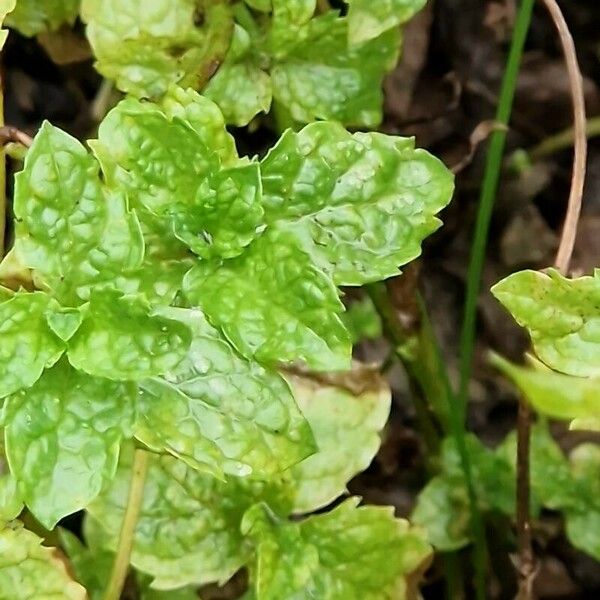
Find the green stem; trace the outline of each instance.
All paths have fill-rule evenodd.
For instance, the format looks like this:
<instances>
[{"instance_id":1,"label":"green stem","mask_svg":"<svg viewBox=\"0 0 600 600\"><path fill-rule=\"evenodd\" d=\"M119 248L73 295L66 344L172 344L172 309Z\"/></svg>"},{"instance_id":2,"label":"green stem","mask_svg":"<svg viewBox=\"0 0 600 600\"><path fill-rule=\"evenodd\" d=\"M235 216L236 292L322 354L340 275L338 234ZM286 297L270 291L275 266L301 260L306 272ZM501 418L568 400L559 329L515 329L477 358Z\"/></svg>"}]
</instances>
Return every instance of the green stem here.
<instances>
[{"instance_id":1,"label":"green stem","mask_svg":"<svg viewBox=\"0 0 600 600\"><path fill-rule=\"evenodd\" d=\"M439 428L433 416L429 405L425 387L422 378L422 369L418 363L419 357L412 359L402 349L414 341L418 342L415 335L410 333L405 330L390 299L385 283L374 283L365 287L384 325L384 333L392 345L395 354L402 364L408 377L418 423L428 451L428 458L435 460L439 454L440 440Z\"/></svg>"},{"instance_id":2,"label":"green stem","mask_svg":"<svg viewBox=\"0 0 600 600\"><path fill-rule=\"evenodd\" d=\"M119 600L128 572L135 528L137 523L142 504L144 487L149 463L150 453L138 447L135 451L132 469L132 474L126 508L123 520L116 554L109 583L104 596L104 600Z\"/></svg>"},{"instance_id":3,"label":"green stem","mask_svg":"<svg viewBox=\"0 0 600 600\"><path fill-rule=\"evenodd\" d=\"M500 175L507 134L505 129L498 129L492 134L487 156L484 178L481 192L468 272L464 316L460 339L460 383L456 401L460 422L458 426L462 433L457 439L469 490L470 503L473 507L476 500L468 454L464 440L466 410L469 382L471 375L475 338L477 303L491 218ZM530 24L535 0L522 0L519 7L500 95L496 116L496 122L507 127L510 121L518 74L525 43ZM485 531L473 512L473 532L475 536L475 562L477 598L481 600L485 599Z\"/></svg>"},{"instance_id":4,"label":"green stem","mask_svg":"<svg viewBox=\"0 0 600 600\"><path fill-rule=\"evenodd\" d=\"M532 160L539 160L555 153L572 147L574 143L575 133L572 127L549 137L545 139L539 144L529 151L529 155ZM596 117L586 120L586 134L587 138L591 138L600 136L600 117Z\"/></svg>"},{"instance_id":5,"label":"green stem","mask_svg":"<svg viewBox=\"0 0 600 600\"><path fill-rule=\"evenodd\" d=\"M232 41L234 30L234 22L233 13L228 0L208 0L205 5L205 17L207 37L205 45L206 50L204 59L198 69L196 85L196 89L202 90L216 73L223 62L229 50Z\"/></svg>"}]
</instances>

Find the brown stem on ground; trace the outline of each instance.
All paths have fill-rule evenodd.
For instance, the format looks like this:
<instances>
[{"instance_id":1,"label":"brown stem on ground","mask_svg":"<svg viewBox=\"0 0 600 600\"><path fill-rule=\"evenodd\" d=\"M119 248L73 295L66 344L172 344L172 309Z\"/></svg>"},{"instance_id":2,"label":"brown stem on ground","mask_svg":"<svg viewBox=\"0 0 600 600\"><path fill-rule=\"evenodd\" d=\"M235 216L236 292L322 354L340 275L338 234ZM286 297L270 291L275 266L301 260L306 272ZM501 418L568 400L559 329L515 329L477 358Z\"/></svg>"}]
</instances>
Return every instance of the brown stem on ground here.
<instances>
[{"instance_id":1,"label":"brown stem on ground","mask_svg":"<svg viewBox=\"0 0 600 600\"><path fill-rule=\"evenodd\" d=\"M574 157L570 195L558 251L553 265L565 275L568 271L576 237L581 208L586 169L587 155L586 116L582 75L578 63L574 42L560 8L555 0L541 0L547 9L557 29L566 62L572 98L574 118ZM536 573L535 557L532 546L530 508L530 443L532 414L529 406L522 397L519 406L517 429L517 519L518 541L518 568L519 586L517 600L530 600L534 597L532 589Z\"/></svg>"}]
</instances>

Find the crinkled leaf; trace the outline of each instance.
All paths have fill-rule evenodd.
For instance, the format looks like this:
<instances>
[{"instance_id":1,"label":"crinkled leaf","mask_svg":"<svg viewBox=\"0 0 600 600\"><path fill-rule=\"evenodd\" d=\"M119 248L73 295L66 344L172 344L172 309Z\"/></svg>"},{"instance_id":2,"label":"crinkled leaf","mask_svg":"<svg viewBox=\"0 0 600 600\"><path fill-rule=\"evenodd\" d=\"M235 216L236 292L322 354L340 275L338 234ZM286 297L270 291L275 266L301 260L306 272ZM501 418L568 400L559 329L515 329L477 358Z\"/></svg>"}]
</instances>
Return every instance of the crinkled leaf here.
<instances>
[{"instance_id":1,"label":"crinkled leaf","mask_svg":"<svg viewBox=\"0 0 600 600\"><path fill-rule=\"evenodd\" d=\"M7 25L17 29L26 36L33 36L39 33L51 30L55 30L65 23L72 24L75 20L79 11L80 0L18 0L15 8L6 20Z\"/></svg>"},{"instance_id":2,"label":"crinkled leaf","mask_svg":"<svg viewBox=\"0 0 600 600\"><path fill-rule=\"evenodd\" d=\"M50 529L63 517L87 506L100 490L104 481L112 477L116 469L121 439L130 434L133 422L135 391L128 385L88 376L74 370L65 360L46 372L34 386L9 397L4 409L6 450L11 471L17 480L20 492L25 502L40 522Z\"/></svg>"},{"instance_id":3,"label":"crinkled leaf","mask_svg":"<svg viewBox=\"0 0 600 600\"><path fill-rule=\"evenodd\" d=\"M184 86L193 84L198 76L197 71L206 54L207 31L211 26L210 20L203 26L198 26L197 20L202 17L197 0L109 0L82 0L81 15L87 26L87 35L97 60L96 67L103 75L116 81L117 88L139 97L156 97L162 95L172 83L179 83Z\"/></svg>"},{"instance_id":4,"label":"crinkled leaf","mask_svg":"<svg viewBox=\"0 0 600 600\"><path fill-rule=\"evenodd\" d=\"M161 107L166 116L171 120L179 119L194 129L206 147L217 154L225 166L231 166L239 161L234 138L226 129L225 119L218 105L205 96L199 94L190 88L184 89L177 86L171 86L161 101Z\"/></svg>"},{"instance_id":5,"label":"crinkled leaf","mask_svg":"<svg viewBox=\"0 0 600 600\"><path fill-rule=\"evenodd\" d=\"M553 369L572 375L586 377L600 375L600 270L593 275L571 280L564 277L554 269L547 272L523 271L511 275L494 286L491 291L496 297L511 313L520 325L528 329L536 353L543 362Z\"/></svg>"},{"instance_id":6,"label":"crinkled leaf","mask_svg":"<svg viewBox=\"0 0 600 600\"><path fill-rule=\"evenodd\" d=\"M47 295L40 292L31 293L19 292L0 304L0 397L4 397L21 389L31 386L41 375L45 368L52 366L64 352L66 346L51 330L46 319L59 306Z\"/></svg>"},{"instance_id":7,"label":"crinkled leaf","mask_svg":"<svg viewBox=\"0 0 600 600\"><path fill-rule=\"evenodd\" d=\"M314 15L316 7L316 0L272 0L272 23L269 31L268 42L269 48L272 54L276 56L286 54L290 46L293 46L304 27Z\"/></svg>"},{"instance_id":8,"label":"crinkled leaf","mask_svg":"<svg viewBox=\"0 0 600 600\"><path fill-rule=\"evenodd\" d=\"M410 529L407 521L394 518L392 509L376 507L357 507L358 499L350 499L328 513L311 517L299 523L275 522L262 505L254 506L245 517L243 526L254 539L257 549L257 558L252 577L257 600L278 600L282 598L333 600L341 598L348 600L384 600L391 597L401 600L408 597L408 578L421 568L431 554L430 548L418 530Z\"/></svg>"},{"instance_id":9,"label":"crinkled leaf","mask_svg":"<svg viewBox=\"0 0 600 600\"><path fill-rule=\"evenodd\" d=\"M228 123L239 126L246 126L259 112L268 112L271 106L272 98L272 85L270 75L262 69L259 57L254 53L250 36L243 28L236 24L234 30L232 43L226 59L204 91L207 97L213 100L219 107Z\"/></svg>"},{"instance_id":10,"label":"crinkled leaf","mask_svg":"<svg viewBox=\"0 0 600 600\"><path fill-rule=\"evenodd\" d=\"M203 258L218 256L229 258L240 254L263 228L263 209L261 205L261 188L258 164L248 164L222 170L219 155L203 142L211 135L206 127L199 133L193 128L176 115L171 119L157 106L127 98L110 112L100 127L98 140L93 146L110 178L125 185L135 202L156 213L170 215L175 236Z\"/></svg>"},{"instance_id":11,"label":"crinkled leaf","mask_svg":"<svg viewBox=\"0 0 600 600\"><path fill-rule=\"evenodd\" d=\"M348 38L350 44L359 44L377 37L384 32L409 20L425 5L426 0L345 0L349 4L348 19Z\"/></svg>"},{"instance_id":12,"label":"crinkled leaf","mask_svg":"<svg viewBox=\"0 0 600 600\"><path fill-rule=\"evenodd\" d=\"M592 418L600 414L600 377L575 377L546 369L542 370L521 367L494 355L493 362L500 370L516 384L528 400L540 412L559 419Z\"/></svg>"},{"instance_id":13,"label":"crinkled leaf","mask_svg":"<svg viewBox=\"0 0 600 600\"><path fill-rule=\"evenodd\" d=\"M322 119L330 119L352 126L376 127L381 122L383 101L382 82L384 75L394 67L398 57L399 39L398 32L392 29L362 45L349 47L347 41L348 32L346 19L340 19L334 11L313 19L304 27L299 29L294 41L287 49L286 54L273 65L271 72L274 99L284 105L294 119L304 123Z\"/></svg>"},{"instance_id":14,"label":"crinkled leaf","mask_svg":"<svg viewBox=\"0 0 600 600\"><path fill-rule=\"evenodd\" d=\"M311 430L297 407L286 383L279 375L241 357L228 345L219 332L209 325L201 312L195 310L169 309L161 312L165 316L180 320L190 327L194 339L186 358L162 379L152 379L142 383L136 437L155 450L166 450L181 458L193 467L220 475L224 472L236 475L254 474L264 477L283 470L304 458L314 450Z\"/></svg>"},{"instance_id":15,"label":"crinkled leaf","mask_svg":"<svg viewBox=\"0 0 600 600\"><path fill-rule=\"evenodd\" d=\"M351 343L339 316L343 309L335 286L323 272L312 264L309 255L295 245L294 236L282 228L263 235L241 256L221 264L200 262L185 276L184 291L190 303L200 306L212 323L221 328L234 347L246 357L270 364L300 360L316 370L343 370L349 366Z\"/></svg>"},{"instance_id":16,"label":"crinkled leaf","mask_svg":"<svg viewBox=\"0 0 600 600\"><path fill-rule=\"evenodd\" d=\"M216 581L225 582L248 560L250 549L240 533L239 525L243 514L258 498L249 493L232 478L226 483L192 469L183 462L168 456L152 456L145 485L141 512L135 534L131 563L137 568L155 578L151 586L157 589L171 589L194 583L199 584ZM118 475L89 508L89 512L93 518L91 522L105 547L116 549L128 493L134 448L128 446L123 449Z\"/></svg>"},{"instance_id":17,"label":"crinkled leaf","mask_svg":"<svg viewBox=\"0 0 600 600\"><path fill-rule=\"evenodd\" d=\"M87 299L90 285L104 283L125 271L139 266L143 256L143 242L137 219L128 210L124 196L103 186L99 177L99 165L77 140L48 123L44 123L26 156L24 168L15 178L16 251L19 259L26 266L35 270L40 279L61 298L66 300Z\"/></svg>"},{"instance_id":18,"label":"crinkled leaf","mask_svg":"<svg viewBox=\"0 0 600 600\"><path fill-rule=\"evenodd\" d=\"M18 600L86 600L87 596L84 588L70 578L64 563L56 554L56 549L41 546L43 540L21 526L17 525L12 527L6 527L0 531L0 600L15 600L15 594L18 590Z\"/></svg>"},{"instance_id":19,"label":"crinkled leaf","mask_svg":"<svg viewBox=\"0 0 600 600\"><path fill-rule=\"evenodd\" d=\"M326 505L346 491L346 483L358 473L367 468L378 450L381 442L379 434L386 422L389 414L391 397L389 387L372 370L356 365L353 373L342 376L347 379L354 378L354 383L362 386L362 390L344 388L344 379L325 385L309 378L287 375L297 402L302 412L308 421L315 436L318 451L291 469L294 491L294 512L311 512Z\"/></svg>"},{"instance_id":20,"label":"crinkled leaf","mask_svg":"<svg viewBox=\"0 0 600 600\"><path fill-rule=\"evenodd\" d=\"M16 0L0 0L0 26L4 24L7 14L14 10L16 4ZM6 41L8 35L8 31L4 29L0 29L0 50L2 49Z\"/></svg>"},{"instance_id":21,"label":"crinkled leaf","mask_svg":"<svg viewBox=\"0 0 600 600\"><path fill-rule=\"evenodd\" d=\"M139 296L122 296L117 292L109 290L102 290L93 292L82 323L77 332L69 342L68 357L74 367L95 376L116 380L136 380L163 374L175 368L187 353L191 342L191 335L189 329L181 323L156 315L150 314L150 306Z\"/></svg>"},{"instance_id":22,"label":"crinkled leaf","mask_svg":"<svg viewBox=\"0 0 600 600\"><path fill-rule=\"evenodd\" d=\"M425 151L414 148L414 139L397 138L377 133L349 133L340 125L332 123L313 123L299 132L287 131L261 164L266 219L269 224L277 227L285 224L292 230L304 248L320 266L332 273L338 285L357 285L398 274L398 267L420 255L422 240L439 227L440 222L435 216L451 199L453 188L453 176L440 161Z\"/></svg>"}]
</instances>

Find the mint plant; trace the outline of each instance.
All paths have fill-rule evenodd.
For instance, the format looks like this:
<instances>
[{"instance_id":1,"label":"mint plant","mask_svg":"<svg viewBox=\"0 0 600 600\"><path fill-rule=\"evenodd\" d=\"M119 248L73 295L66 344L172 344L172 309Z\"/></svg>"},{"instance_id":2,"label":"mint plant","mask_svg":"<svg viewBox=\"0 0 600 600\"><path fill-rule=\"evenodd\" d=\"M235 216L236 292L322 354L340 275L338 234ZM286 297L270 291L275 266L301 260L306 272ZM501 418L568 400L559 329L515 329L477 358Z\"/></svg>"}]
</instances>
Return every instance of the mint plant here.
<instances>
[{"instance_id":1,"label":"mint plant","mask_svg":"<svg viewBox=\"0 0 600 600\"><path fill-rule=\"evenodd\" d=\"M201 90L218 104L228 123L240 126L247 124L257 115L274 109L281 123L307 123L318 119L335 120L350 126L375 127L382 119L382 79L397 63L401 37L397 28L423 7L425 0L386 0L382 2L348 1L348 15L343 18L337 10L317 11L317 0L277 0L228 2L223 0L119 0L115 1L91 0L60 2L53 0L19 0L16 10L9 16L8 23L26 35L34 35L46 29L53 30L63 23L72 23L78 13L86 24L87 35L96 59L96 68L121 90L136 97L158 99L174 84Z\"/></svg>"},{"instance_id":2,"label":"mint plant","mask_svg":"<svg viewBox=\"0 0 600 600\"><path fill-rule=\"evenodd\" d=\"M555 270L550 270L546 273L527 271L513 274L496 285L492 291L513 315L519 324L525 327L530 334L534 350L541 362L532 360L534 368L527 369L513 365L499 357L495 357L495 364L510 377L539 411L558 419L574 419L573 426L588 429L599 429L600 405L597 356L600 351L600 340L596 331L596 325L600 311L597 304L600 293L600 276L597 271L591 276L569 279L562 276Z\"/></svg>"},{"instance_id":3,"label":"mint plant","mask_svg":"<svg viewBox=\"0 0 600 600\"><path fill-rule=\"evenodd\" d=\"M390 276L419 254L421 241L440 225L435 215L449 202L453 177L439 161L409 140L376 133L350 133L335 123L314 123L297 132L287 131L262 160L239 158L217 105L192 91L171 86L158 104L127 98L108 114L89 148L46 122L39 131L14 182L15 242L7 260L29 274L31 290L2 288L2 364L0 372L5 450L9 470L1 477L4 521L12 522L24 506L49 530L65 516L85 508L88 515L87 550L67 541L76 566L118 550L135 453L151 452L131 561L155 589L169 590L227 579L243 566L249 567L252 598L279 598L284 588L325 598L384 598L391 590L403 597L409 578L431 553L421 534L383 508L358 507L353 498L326 514L290 522L291 515L306 515L329 504L345 492L346 483L373 459L389 409L389 392L365 370L334 378L330 387L290 374L299 364L313 371L350 370L351 337L344 324L339 285L358 285ZM351 554L327 545L329 535L346 535ZM301 562L280 563L278 556L291 543ZM394 556L386 570L375 568L383 556Z\"/></svg>"}]
</instances>

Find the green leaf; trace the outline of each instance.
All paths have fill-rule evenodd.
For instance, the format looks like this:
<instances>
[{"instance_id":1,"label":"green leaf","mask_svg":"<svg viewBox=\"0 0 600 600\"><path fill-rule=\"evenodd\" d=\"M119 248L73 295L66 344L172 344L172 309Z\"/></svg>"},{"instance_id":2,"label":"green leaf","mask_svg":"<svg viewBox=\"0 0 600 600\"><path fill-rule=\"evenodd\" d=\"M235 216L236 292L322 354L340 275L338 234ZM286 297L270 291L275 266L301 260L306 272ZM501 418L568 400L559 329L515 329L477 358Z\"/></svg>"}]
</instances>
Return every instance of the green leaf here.
<instances>
[{"instance_id":1,"label":"green leaf","mask_svg":"<svg viewBox=\"0 0 600 600\"><path fill-rule=\"evenodd\" d=\"M259 112L268 112L271 106L272 98L272 85L270 75L262 69L260 58L255 52L250 35L243 28L236 24L230 49L224 62L204 90L205 95L216 103L220 108L227 122L240 127L247 125Z\"/></svg>"},{"instance_id":2,"label":"green leaf","mask_svg":"<svg viewBox=\"0 0 600 600\"><path fill-rule=\"evenodd\" d=\"M491 291L496 297L511 313L520 325L528 329L536 353L542 361L554 370L577 376L588 377L600 375L600 330L597 325L600 317L600 271L596 271L594 275L571 280L564 277L551 268L547 273L524 271L513 274L494 286Z\"/></svg>"},{"instance_id":3,"label":"green leaf","mask_svg":"<svg viewBox=\"0 0 600 600\"><path fill-rule=\"evenodd\" d=\"M492 363L517 385L530 403L540 412L557 419L593 418L600 414L600 378L596 377L586 378L567 375L546 369L538 370L517 366L494 354Z\"/></svg>"},{"instance_id":4,"label":"green leaf","mask_svg":"<svg viewBox=\"0 0 600 600\"><path fill-rule=\"evenodd\" d=\"M339 317L343 308L334 285L324 273L313 265L308 254L295 246L295 237L282 227L260 236L242 256L223 263L199 262L186 276L183 289L189 301L202 309L212 323L222 329L228 339L242 355L269 364L284 363L300 360L315 370L343 370L349 367L351 346L348 334Z\"/></svg>"},{"instance_id":5,"label":"green leaf","mask_svg":"<svg viewBox=\"0 0 600 600\"><path fill-rule=\"evenodd\" d=\"M103 483L115 474L121 439L130 435L133 424L135 389L128 385L88 376L74 370L65 361L61 361L28 390L19 392L8 399L4 409L6 451L11 471L17 480L20 492L25 502L39 521L49 529L53 528L60 518L86 507L99 492Z\"/></svg>"},{"instance_id":6,"label":"green leaf","mask_svg":"<svg viewBox=\"0 0 600 600\"><path fill-rule=\"evenodd\" d=\"M23 503L17 486L17 482L13 475L9 472L8 465L5 458L4 443L2 439L1 444L0 457L0 530L7 523L17 518L23 509Z\"/></svg>"},{"instance_id":7,"label":"green leaf","mask_svg":"<svg viewBox=\"0 0 600 600\"><path fill-rule=\"evenodd\" d=\"M80 0L18 0L16 7L6 20L6 24L11 27L18 29L21 33L27 36L32 36L45 31L58 29L63 24L73 24L79 12L79 8Z\"/></svg>"},{"instance_id":8,"label":"green leaf","mask_svg":"<svg viewBox=\"0 0 600 600\"><path fill-rule=\"evenodd\" d=\"M381 319L371 299L367 296L359 300L352 302L343 316L343 321L351 336L354 345L366 339L376 339L382 336L382 326Z\"/></svg>"},{"instance_id":9,"label":"green leaf","mask_svg":"<svg viewBox=\"0 0 600 600\"><path fill-rule=\"evenodd\" d=\"M87 596L85 589L69 577L65 564L56 554L56 549L41 546L43 540L19 525L4 528L0 532L0 600L15 600L15 594L18 590L18 600L86 600Z\"/></svg>"},{"instance_id":10,"label":"green leaf","mask_svg":"<svg viewBox=\"0 0 600 600\"><path fill-rule=\"evenodd\" d=\"M145 485L140 517L136 528L131 562L137 569L154 577L152 587L159 589L171 589L190 584L200 584L217 581L225 583L248 559L250 549L239 530L242 515L248 507L256 502L256 495L250 495L232 478L227 484L190 468L181 461L167 456L152 456ZM90 522L104 547L112 550L116 548L126 503L130 479L133 448L127 445L123 450L117 476L89 508L92 518Z\"/></svg>"},{"instance_id":11,"label":"green leaf","mask_svg":"<svg viewBox=\"0 0 600 600\"><path fill-rule=\"evenodd\" d=\"M448 437L442 445L442 465L441 474L431 479L419 495L415 508L410 521L426 530L428 541L440 551L454 551L464 546L470 541L471 529L471 516L466 484L459 452L453 439ZM502 514L513 515L515 506L515 477L513 463L504 453L498 453L485 447L475 436L468 436L467 444L479 507L482 512L496 511Z\"/></svg>"},{"instance_id":12,"label":"green leaf","mask_svg":"<svg viewBox=\"0 0 600 600\"><path fill-rule=\"evenodd\" d=\"M182 459L191 466L221 476L223 472L236 475L254 475L265 477L281 471L305 458L314 448L311 430L297 407L286 383L280 376L240 357L214 328L209 325L200 311L168 308L162 311L163 316L183 321L192 330L193 340L187 357L163 379L152 379L142 383L136 437L149 447L159 451L165 450Z\"/></svg>"},{"instance_id":13,"label":"green leaf","mask_svg":"<svg viewBox=\"0 0 600 600\"><path fill-rule=\"evenodd\" d=\"M18 292L9 299L0 303L0 397L4 397L21 389L29 387L38 380L45 368L52 366L64 352L66 346L52 332L46 320L59 306L47 295L40 292L29 293L25 292Z\"/></svg>"},{"instance_id":14,"label":"green leaf","mask_svg":"<svg viewBox=\"0 0 600 600\"><path fill-rule=\"evenodd\" d=\"M163 374L173 369L184 358L191 342L190 330L181 323L159 316L151 314L149 305L139 296L122 296L117 292L109 290L93 291L82 323L77 332L69 342L68 354L69 360L74 367L95 376L116 380L136 380Z\"/></svg>"},{"instance_id":15,"label":"green leaf","mask_svg":"<svg viewBox=\"0 0 600 600\"><path fill-rule=\"evenodd\" d=\"M210 137L210 130L205 127L201 135L195 129L175 115L171 120L158 106L127 98L110 112L100 127L98 141L94 144L94 148L111 180L125 185L134 201L154 213L170 215L175 236L203 258L215 256L230 258L239 254L264 229L260 177L257 164L248 164L222 170L219 155L203 142ZM213 112L217 109L208 101Z\"/></svg>"},{"instance_id":16,"label":"green leaf","mask_svg":"<svg viewBox=\"0 0 600 600\"><path fill-rule=\"evenodd\" d=\"M348 19L348 38L350 44L359 44L375 38L389 29L396 27L412 18L426 4L426 0L379 0L375 2L371 0L345 0L349 4Z\"/></svg>"},{"instance_id":17,"label":"green leaf","mask_svg":"<svg viewBox=\"0 0 600 600\"><path fill-rule=\"evenodd\" d=\"M0 25L3 25L6 18L7 14L14 10L16 4L16 0L0 0ZM6 41L8 35L8 31L4 29L0 29L0 50L2 49Z\"/></svg>"},{"instance_id":18,"label":"green leaf","mask_svg":"<svg viewBox=\"0 0 600 600\"><path fill-rule=\"evenodd\" d=\"M422 240L442 224L435 216L450 201L453 190L453 176L439 160L423 150L415 150L413 138L398 138L376 133L349 133L340 125L332 123L313 123L299 132L287 131L261 163L266 217L268 225L289 227L316 263L332 274L337 285L358 285L396 275L399 267L420 255Z\"/></svg>"},{"instance_id":19,"label":"green leaf","mask_svg":"<svg viewBox=\"0 0 600 600\"><path fill-rule=\"evenodd\" d=\"M358 499L352 498L328 513L311 517L298 523L275 521L262 505L257 505L246 514L243 527L255 540L257 557L252 577L256 600L278 600L282 598L335 600L342 598L349 600L384 600L391 597L401 599L408 598L409 581L428 559L432 552L419 531L410 529L407 521L394 518L391 508L357 507Z\"/></svg>"},{"instance_id":20,"label":"green leaf","mask_svg":"<svg viewBox=\"0 0 600 600\"><path fill-rule=\"evenodd\" d=\"M410 518L410 522L426 531L428 542L437 550L443 552L453 552L468 545L471 538L471 515L468 496L463 482L459 477L447 476L436 476L431 479L424 488L420 491L416 505Z\"/></svg>"},{"instance_id":21,"label":"green leaf","mask_svg":"<svg viewBox=\"0 0 600 600\"><path fill-rule=\"evenodd\" d=\"M399 33L392 29L362 45L349 47L347 42L348 32L347 22L333 11L311 20L305 27L299 29L293 43L287 47L286 52L272 67L271 72L274 99L284 105L295 120L304 123L322 119L328 119L338 121L348 126L375 128L381 121L383 100L382 83L384 75L394 67L398 57Z\"/></svg>"},{"instance_id":22,"label":"green leaf","mask_svg":"<svg viewBox=\"0 0 600 600\"><path fill-rule=\"evenodd\" d=\"M196 22L202 15L195 0L155 0L150 3L145 0L82 0L81 15L87 26L87 35L97 60L96 67L105 77L115 80L117 87L124 92L140 97L157 97L163 94L173 82L185 86L193 84L198 75L197 70L206 54L207 30L210 24L205 27L198 26Z\"/></svg>"},{"instance_id":23,"label":"green leaf","mask_svg":"<svg viewBox=\"0 0 600 600\"><path fill-rule=\"evenodd\" d=\"M346 485L354 476L368 467L380 446L380 435L389 415L391 396L389 388L374 372L366 367L356 365L353 372L332 380L329 386L308 378L286 375L295 397L315 436L318 451L290 470L294 492L294 512L310 512L327 505L346 491Z\"/></svg>"},{"instance_id":24,"label":"green leaf","mask_svg":"<svg viewBox=\"0 0 600 600\"><path fill-rule=\"evenodd\" d=\"M137 219L128 210L124 196L103 186L100 180L98 163L77 140L46 122L42 127L26 156L24 168L15 178L16 253L20 261L27 267L35 270L40 280L61 299L69 302L87 300L90 286L110 281L122 272L139 267L143 257L143 242Z\"/></svg>"},{"instance_id":25,"label":"green leaf","mask_svg":"<svg viewBox=\"0 0 600 600\"><path fill-rule=\"evenodd\" d=\"M87 590L90 600L102 600L106 586L110 576L114 559L114 555L108 551L92 547L87 547L72 533L66 529L58 528L61 545L69 557L71 566L77 579Z\"/></svg>"},{"instance_id":26,"label":"green leaf","mask_svg":"<svg viewBox=\"0 0 600 600\"><path fill-rule=\"evenodd\" d=\"M160 105L165 115L172 121L176 119L183 121L197 133L205 146L218 155L223 165L232 166L239 162L237 151L234 138L226 129L226 124L222 113L217 104L205 96L202 96L190 88L184 89L177 86L171 86L161 101Z\"/></svg>"}]
</instances>

